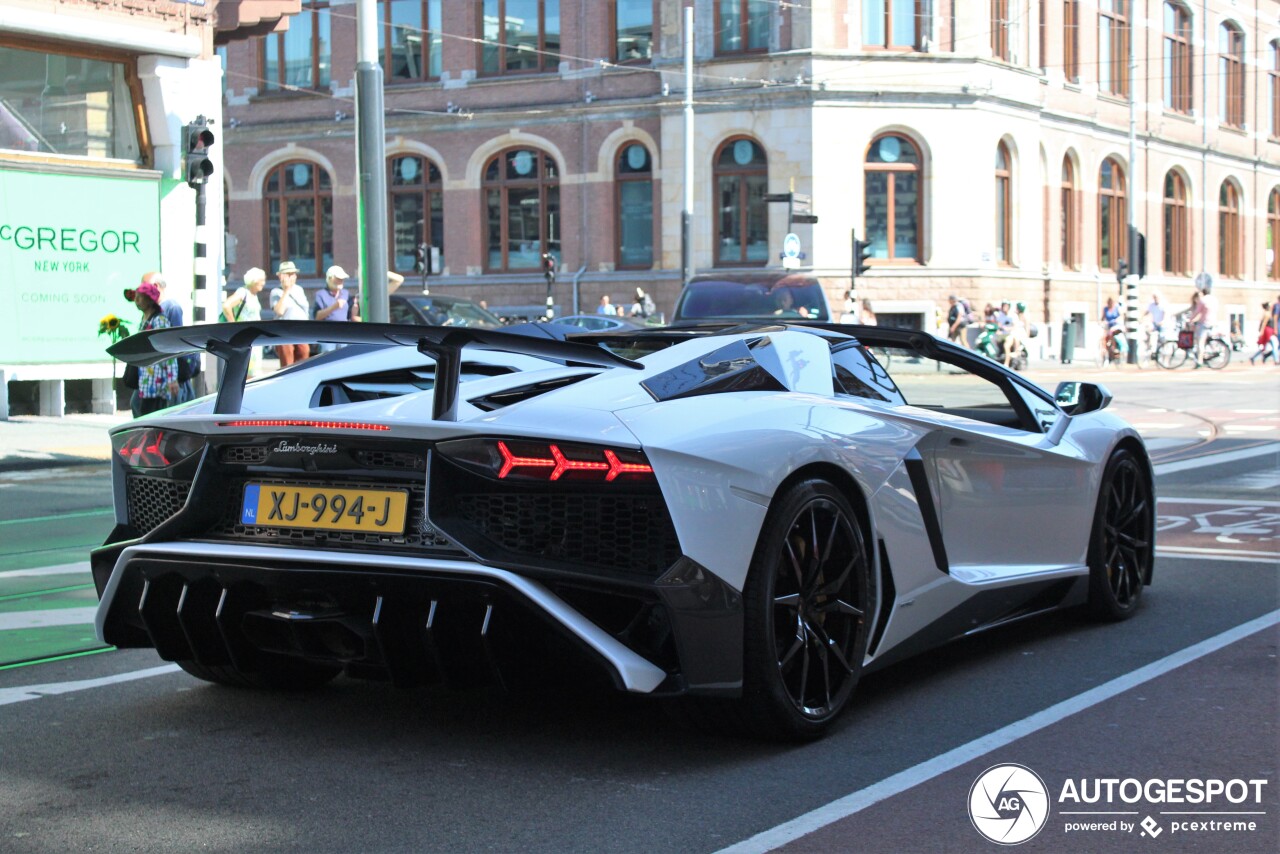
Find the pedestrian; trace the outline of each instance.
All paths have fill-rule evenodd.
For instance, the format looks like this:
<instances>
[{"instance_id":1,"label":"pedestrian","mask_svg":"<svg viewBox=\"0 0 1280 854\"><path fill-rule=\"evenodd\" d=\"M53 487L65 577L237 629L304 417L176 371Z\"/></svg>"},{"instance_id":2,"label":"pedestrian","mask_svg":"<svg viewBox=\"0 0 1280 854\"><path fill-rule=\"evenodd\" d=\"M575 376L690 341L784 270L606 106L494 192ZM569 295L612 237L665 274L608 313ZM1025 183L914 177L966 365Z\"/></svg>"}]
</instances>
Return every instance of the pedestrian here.
<instances>
[{"instance_id":1,"label":"pedestrian","mask_svg":"<svg viewBox=\"0 0 1280 854\"><path fill-rule=\"evenodd\" d=\"M158 290L160 297L158 301L160 309L171 327L180 327L185 325L185 315L181 304L167 297L167 280L159 271L152 271L143 275L142 282L154 285ZM192 381L201 371L200 354L190 353L178 357L179 377L179 393L177 402L186 402L196 398Z\"/></svg>"},{"instance_id":2,"label":"pedestrian","mask_svg":"<svg viewBox=\"0 0 1280 854\"><path fill-rule=\"evenodd\" d=\"M637 317L643 320L648 318L656 313L656 306L653 300L641 287L636 287L635 301L631 307L630 314L633 317Z\"/></svg>"},{"instance_id":3,"label":"pedestrian","mask_svg":"<svg viewBox=\"0 0 1280 854\"><path fill-rule=\"evenodd\" d=\"M267 275L263 268L253 267L244 273L243 278L244 284L223 302L223 315L228 322L255 322L261 320L261 304L259 295L266 283ZM261 347L254 346L252 350L249 364L248 377L255 377L261 371Z\"/></svg>"},{"instance_id":4,"label":"pedestrian","mask_svg":"<svg viewBox=\"0 0 1280 854\"><path fill-rule=\"evenodd\" d=\"M172 357L139 368L137 395L137 415L144 416L179 402L178 358ZM153 282L145 281L135 290L134 302L143 315L138 332L169 328L170 324L160 307L161 296L159 288Z\"/></svg>"},{"instance_id":5,"label":"pedestrian","mask_svg":"<svg viewBox=\"0 0 1280 854\"><path fill-rule=\"evenodd\" d=\"M277 278L280 284L270 292L270 306L278 319L289 320L309 320L309 312L306 298L297 285L298 267L291 261L282 261L277 270ZM282 368L286 367L306 359L309 354L309 344L275 344L274 350Z\"/></svg>"},{"instance_id":6,"label":"pedestrian","mask_svg":"<svg viewBox=\"0 0 1280 854\"><path fill-rule=\"evenodd\" d=\"M955 342L961 346L968 347L967 335L965 333L968 325L976 321L976 316L968 301L960 298L955 293L948 297L949 307L947 317L948 340Z\"/></svg>"},{"instance_id":7,"label":"pedestrian","mask_svg":"<svg viewBox=\"0 0 1280 854\"><path fill-rule=\"evenodd\" d=\"M1104 334L1100 344L1103 355L1103 364L1110 364L1110 355L1112 343L1120 329L1120 323L1121 313L1114 297L1108 297L1102 312L1102 323Z\"/></svg>"},{"instance_id":8,"label":"pedestrian","mask_svg":"<svg viewBox=\"0 0 1280 854\"><path fill-rule=\"evenodd\" d=\"M859 315L858 323L862 325L871 326L876 326L878 323L876 315L872 308L870 300L863 298Z\"/></svg>"},{"instance_id":9,"label":"pedestrian","mask_svg":"<svg viewBox=\"0 0 1280 854\"><path fill-rule=\"evenodd\" d=\"M1011 367L1016 356L1020 354L1029 336L1029 326L1026 321L1025 314L1027 307L1024 302L1018 302L1013 313L1008 315L1008 323L1003 329L1003 359L1006 367Z\"/></svg>"},{"instance_id":10,"label":"pedestrian","mask_svg":"<svg viewBox=\"0 0 1280 854\"><path fill-rule=\"evenodd\" d=\"M611 316L616 316L617 312L615 307L611 303L609 296L606 294L601 296L596 312L597 314Z\"/></svg>"},{"instance_id":11,"label":"pedestrian","mask_svg":"<svg viewBox=\"0 0 1280 854\"><path fill-rule=\"evenodd\" d=\"M352 313L351 306L353 299L350 292L345 288L345 283L349 276L340 265L332 265L326 272L326 289L317 291L313 303L313 318L318 321L341 322L358 321L359 317ZM338 345L331 343L321 343L321 352L330 352L336 349Z\"/></svg>"},{"instance_id":12,"label":"pedestrian","mask_svg":"<svg viewBox=\"0 0 1280 854\"><path fill-rule=\"evenodd\" d=\"M1147 340L1149 353L1154 354L1160 342L1164 337L1164 326L1166 318L1166 311L1161 302L1161 294L1157 291L1153 291L1150 302L1139 320L1148 328Z\"/></svg>"},{"instance_id":13,"label":"pedestrian","mask_svg":"<svg viewBox=\"0 0 1280 854\"><path fill-rule=\"evenodd\" d=\"M1259 326L1257 342L1258 350L1250 358L1250 365L1261 357L1264 366L1268 356L1276 359L1276 354L1274 350L1274 341L1276 337L1275 318L1272 309L1272 304L1268 302L1262 302L1263 314Z\"/></svg>"}]
</instances>

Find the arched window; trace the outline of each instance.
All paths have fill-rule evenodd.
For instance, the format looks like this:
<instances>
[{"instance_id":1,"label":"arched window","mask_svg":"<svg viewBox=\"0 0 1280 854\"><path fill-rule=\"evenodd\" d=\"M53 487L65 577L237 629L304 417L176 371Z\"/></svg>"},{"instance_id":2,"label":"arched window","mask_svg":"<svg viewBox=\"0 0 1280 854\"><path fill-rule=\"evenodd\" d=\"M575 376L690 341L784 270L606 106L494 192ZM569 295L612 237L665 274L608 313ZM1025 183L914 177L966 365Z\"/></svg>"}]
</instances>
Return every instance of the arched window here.
<instances>
[{"instance_id":1,"label":"arched window","mask_svg":"<svg viewBox=\"0 0 1280 854\"><path fill-rule=\"evenodd\" d=\"M444 246L442 193L440 172L434 163L418 155L401 154L388 157L388 182L390 242L390 262L392 270L405 274L416 273L417 253L419 246L426 244L423 261L429 265L433 248L443 260ZM440 272L429 268L427 272Z\"/></svg>"},{"instance_id":2,"label":"arched window","mask_svg":"<svg viewBox=\"0 0 1280 854\"><path fill-rule=\"evenodd\" d=\"M1011 159L1005 142L1000 142L997 147L995 163L995 242L996 260L1001 263L1012 263L1012 182Z\"/></svg>"},{"instance_id":3,"label":"arched window","mask_svg":"<svg viewBox=\"0 0 1280 854\"><path fill-rule=\"evenodd\" d=\"M1234 127L1242 127L1244 123L1244 32L1236 25L1229 21L1223 23L1219 29L1219 56L1220 118L1222 123Z\"/></svg>"},{"instance_id":4,"label":"arched window","mask_svg":"<svg viewBox=\"0 0 1280 854\"><path fill-rule=\"evenodd\" d=\"M868 48L899 50L919 50L921 46L921 33L926 30L928 9L921 0L864 0L862 5L863 13L862 29L864 46Z\"/></svg>"},{"instance_id":5,"label":"arched window","mask_svg":"<svg viewBox=\"0 0 1280 854\"><path fill-rule=\"evenodd\" d=\"M535 149L517 148L504 151L490 160L483 175L487 222L487 269L494 272L535 270L540 269L542 255L547 252L560 259L560 208L558 167L551 156Z\"/></svg>"},{"instance_id":6,"label":"arched window","mask_svg":"<svg viewBox=\"0 0 1280 854\"><path fill-rule=\"evenodd\" d=\"M876 138L871 144L866 155L864 222L874 259L922 261L922 201L920 193L923 175L921 157L915 144L902 135L890 134Z\"/></svg>"},{"instance_id":7,"label":"arched window","mask_svg":"<svg viewBox=\"0 0 1280 854\"><path fill-rule=\"evenodd\" d=\"M1079 216L1077 204L1077 188L1072 159L1068 156L1063 159L1061 174L1060 195L1061 214L1060 259L1063 269L1079 269L1078 236L1078 224Z\"/></svg>"},{"instance_id":8,"label":"arched window","mask_svg":"<svg viewBox=\"0 0 1280 854\"><path fill-rule=\"evenodd\" d=\"M1165 272L1177 275L1184 275L1190 272L1189 225L1186 186L1181 175L1171 170L1165 177L1163 197L1163 221L1164 239L1163 268Z\"/></svg>"},{"instance_id":9,"label":"arched window","mask_svg":"<svg viewBox=\"0 0 1280 854\"><path fill-rule=\"evenodd\" d=\"M1273 40L1269 45L1267 70L1269 93L1268 91L1269 134L1272 139L1280 139L1280 40Z\"/></svg>"},{"instance_id":10,"label":"arched window","mask_svg":"<svg viewBox=\"0 0 1280 854\"><path fill-rule=\"evenodd\" d=\"M1280 280L1280 187L1274 189L1269 193L1267 223L1267 235L1266 254L1265 258L1268 278L1272 280Z\"/></svg>"},{"instance_id":11,"label":"arched window","mask_svg":"<svg viewBox=\"0 0 1280 854\"><path fill-rule=\"evenodd\" d=\"M1125 257L1127 252L1127 233L1125 177L1120 165L1111 157L1104 160L1099 173L1098 217L1099 250L1098 261L1100 270L1117 270L1119 260Z\"/></svg>"},{"instance_id":12,"label":"arched window","mask_svg":"<svg viewBox=\"0 0 1280 854\"><path fill-rule=\"evenodd\" d=\"M282 260L291 260L297 265L300 276L320 276L333 262L333 217L331 180L326 170L316 164L305 161L290 161L275 167L269 172L264 184L267 230L268 266L273 271Z\"/></svg>"},{"instance_id":13,"label":"arched window","mask_svg":"<svg viewBox=\"0 0 1280 854\"><path fill-rule=\"evenodd\" d=\"M1221 187L1219 202L1219 270L1222 277L1239 278L1243 275L1242 252L1242 240L1239 191L1231 181L1224 181Z\"/></svg>"},{"instance_id":14,"label":"arched window","mask_svg":"<svg viewBox=\"0 0 1280 854\"><path fill-rule=\"evenodd\" d=\"M1009 0L990 0L990 21L991 49L993 57L1008 62L1011 57L1010 41Z\"/></svg>"},{"instance_id":15,"label":"arched window","mask_svg":"<svg viewBox=\"0 0 1280 854\"><path fill-rule=\"evenodd\" d=\"M617 250L616 266L620 269L649 269L653 263L653 172L651 155L645 147L637 142L622 146L618 154L615 171L617 226L616 242Z\"/></svg>"},{"instance_id":16,"label":"arched window","mask_svg":"<svg viewBox=\"0 0 1280 854\"><path fill-rule=\"evenodd\" d=\"M1128 54L1129 23L1127 19L1129 0L1099 0L1098 58L1099 70L1099 91L1118 96L1127 96L1129 91Z\"/></svg>"},{"instance_id":17,"label":"arched window","mask_svg":"<svg viewBox=\"0 0 1280 854\"><path fill-rule=\"evenodd\" d=\"M1190 113L1192 105L1191 16L1188 9L1179 2L1164 2L1164 54L1163 58L1164 98L1164 109L1181 113Z\"/></svg>"},{"instance_id":18,"label":"arched window","mask_svg":"<svg viewBox=\"0 0 1280 854\"><path fill-rule=\"evenodd\" d=\"M768 260L768 228L767 205L764 198L767 190L767 160L763 148L752 139L739 138L726 141L719 147L714 164L714 178L718 208L715 264L720 265L765 265Z\"/></svg>"}]
</instances>

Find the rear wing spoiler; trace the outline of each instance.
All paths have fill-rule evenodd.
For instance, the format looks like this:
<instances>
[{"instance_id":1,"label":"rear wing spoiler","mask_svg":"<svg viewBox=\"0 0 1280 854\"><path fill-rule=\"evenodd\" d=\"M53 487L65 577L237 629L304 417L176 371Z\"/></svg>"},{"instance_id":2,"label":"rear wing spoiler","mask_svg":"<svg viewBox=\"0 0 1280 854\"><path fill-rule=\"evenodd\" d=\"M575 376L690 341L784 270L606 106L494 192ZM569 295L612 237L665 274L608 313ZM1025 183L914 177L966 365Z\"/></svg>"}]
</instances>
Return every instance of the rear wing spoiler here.
<instances>
[{"instance_id":1,"label":"rear wing spoiler","mask_svg":"<svg viewBox=\"0 0 1280 854\"><path fill-rule=\"evenodd\" d=\"M436 380L433 399L434 420L456 420L462 351L465 347L514 353L604 367L644 368L641 363L618 356L600 346L563 340L554 331L537 324L523 324L503 331L464 327L441 327L370 323L335 323L307 320L299 321L273 320L184 326L141 332L109 346L107 353L127 364L140 367L177 355L199 351L207 352L226 363L214 410L216 414L237 414L241 409L252 347L258 344L299 344L315 342L352 344L413 346L436 360Z\"/></svg>"}]
</instances>

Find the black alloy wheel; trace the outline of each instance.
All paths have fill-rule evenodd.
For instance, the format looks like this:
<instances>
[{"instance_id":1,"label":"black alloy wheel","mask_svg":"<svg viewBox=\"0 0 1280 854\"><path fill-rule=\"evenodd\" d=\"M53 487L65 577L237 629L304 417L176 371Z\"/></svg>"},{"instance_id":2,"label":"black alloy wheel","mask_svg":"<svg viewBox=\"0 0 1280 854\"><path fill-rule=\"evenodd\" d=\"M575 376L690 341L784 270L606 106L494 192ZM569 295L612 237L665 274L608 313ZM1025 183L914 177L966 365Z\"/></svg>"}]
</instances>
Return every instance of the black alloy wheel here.
<instances>
[{"instance_id":1,"label":"black alloy wheel","mask_svg":"<svg viewBox=\"0 0 1280 854\"><path fill-rule=\"evenodd\" d=\"M1112 620L1128 619L1139 606L1144 584L1150 576L1154 554L1155 502L1149 478L1135 455L1126 449L1114 453L1109 462L1102 482L1089 551L1090 585L1088 609L1096 616Z\"/></svg>"},{"instance_id":2,"label":"black alloy wheel","mask_svg":"<svg viewBox=\"0 0 1280 854\"><path fill-rule=\"evenodd\" d=\"M859 678L867 643L874 589L872 573L860 523L850 503L838 489L826 480L812 479L796 483L777 500L767 516L746 583L744 707L750 727L761 735L807 740L821 735L848 703Z\"/></svg>"}]
</instances>

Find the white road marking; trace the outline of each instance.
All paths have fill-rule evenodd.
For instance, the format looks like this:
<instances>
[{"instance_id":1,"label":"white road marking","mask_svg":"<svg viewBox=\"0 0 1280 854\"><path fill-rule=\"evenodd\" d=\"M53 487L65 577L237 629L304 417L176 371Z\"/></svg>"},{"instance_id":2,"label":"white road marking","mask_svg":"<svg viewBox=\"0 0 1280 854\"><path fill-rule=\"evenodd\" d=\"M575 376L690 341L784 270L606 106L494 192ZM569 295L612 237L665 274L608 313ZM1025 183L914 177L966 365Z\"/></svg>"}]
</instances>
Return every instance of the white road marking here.
<instances>
[{"instance_id":1,"label":"white road marking","mask_svg":"<svg viewBox=\"0 0 1280 854\"><path fill-rule=\"evenodd\" d=\"M1260 560L1268 560L1280 562L1280 550L1272 551L1256 551L1221 549L1181 546L1163 546L1157 548L1156 555L1165 554L1172 556L1194 556L1199 555L1221 557L1249 558L1256 562Z\"/></svg>"},{"instance_id":2,"label":"white road marking","mask_svg":"<svg viewBox=\"0 0 1280 854\"><path fill-rule=\"evenodd\" d=\"M90 565L88 561L70 564L14 570L0 570L0 580L22 577L38 577L59 575L84 574L90 574Z\"/></svg>"},{"instance_id":3,"label":"white road marking","mask_svg":"<svg viewBox=\"0 0 1280 854\"><path fill-rule=\"evenodd\" d=\"M1280 623L1280 610L1276 610L1172 654L931 759L912 767L801 816L722 850L719 854L759 854L770 851L912 788L1146 682L1258 632Z\"/></svg>"},{"instance_id":4,"label":"white road marking","mask_svg":"<svg viewBox=\"0 0 1280 854\"><path fill-rule=\"evenodd\" d=\"M1155 555L1182 560L1197 560L1210 561L1216 563L1235 562L1255 564L1262 563L1275 563L1280 560L1280 555L1269 555L1263 558L1255 557L1239 557L1240 552L1234 552L1224 551L1220 553L1206 554L1185 553L1180 551L1174 553L1174 548L1157 548Z\"/></svg>"},{"instance_id":5,"label":"white road marking","mask_svg":"<svg viewBox=\"0 0 1280 854\"><path fill-rule=\"evenodd\" d=\"M1187 426L1182 422L1134 422L1130 425L1140 431L1146 430L1169 429L1174 429Z\"/></svg>"},{"instance_id":6,"label":"white road marking","mask_svg":"<svg viewBox=\"0 0 1280 854\"><path fill-rule=\"evenodd\" d=\"M1241 449L1224 453L1208 455L1154 465L1154 473L1158 476L1177 472L1270 455L1275 456L1280 454L1280 447L1272 442L1266 445Z\"/></svg>"},{"instance_id":7,"label":"white road marking","mask_svg":"<svg viewBox=\"0 0 1280 854\"><path fill-rule=\"evenodd\" d=\"M0 706L57 695L70 693L177 672L181 669L175 663L136 671L127 672L101 678L57 683L50 683L0 689Z\"/></svg>"},{"instance_id":8,"label":"white road marking","mask_svg":"<svg viewBox=\"0 0 1280 854\"><path fill-rule=\"evenodd\" d=\"M68 608L0 613L0 631L8 630L80 625L90 626L94 625L97 607Z\"/></svg>"},{"instance_id":9,"label":"white road marking","mask_svg":"<svg viewBox=\"0 0 1280 854\"><path fill-rule=\"evenodd\" d=\"M1202 505L1252 507L1280 507L1280 501L1229 499L1206 499L1187 497L1168 497L1160 496L1157 504L1172 503L1182 503Z\"/></svg>"},{"instance_id":10,"label":"white road marking","mask_svg":"<svg viewBox=\"0 0 1280 854\"><path fill-rule=\"evenodd\" d=\"M1227 424L1223 429L1227 432L1256 432L1273 431L1278 428L1274 425L1247 425Z\"/></svg>"}]
</instances>

